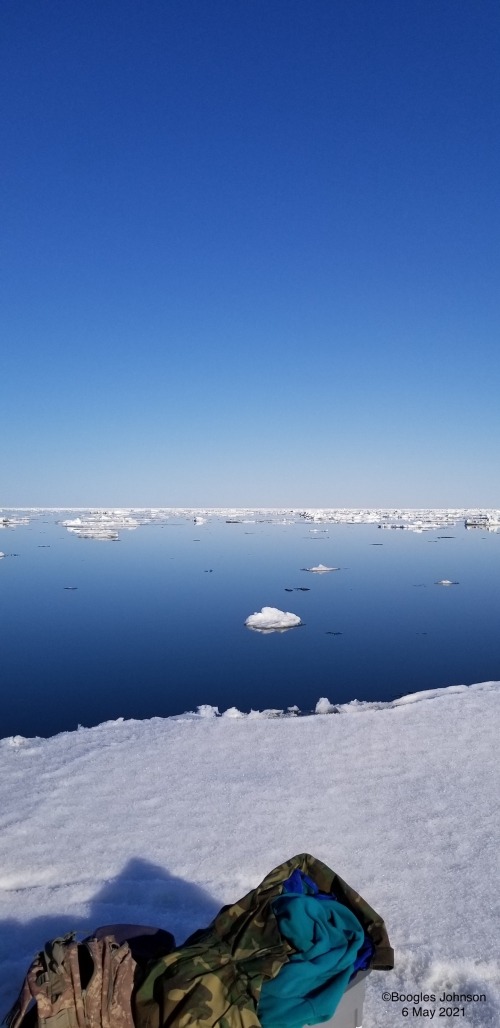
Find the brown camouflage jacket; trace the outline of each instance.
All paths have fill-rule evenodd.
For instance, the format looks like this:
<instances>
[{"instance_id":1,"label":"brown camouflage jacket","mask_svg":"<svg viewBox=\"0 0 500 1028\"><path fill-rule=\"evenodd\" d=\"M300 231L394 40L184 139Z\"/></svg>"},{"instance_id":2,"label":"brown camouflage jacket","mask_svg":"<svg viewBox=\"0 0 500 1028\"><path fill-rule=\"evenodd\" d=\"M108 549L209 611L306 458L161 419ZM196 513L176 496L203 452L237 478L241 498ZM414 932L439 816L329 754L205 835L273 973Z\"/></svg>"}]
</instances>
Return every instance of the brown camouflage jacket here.
<instances>
[{"instance_id":1,"label":"brown camouflage jacket","mask_svg":"<svg viewBox=\"0 0 500 1028\"><path fill-rule=\"evenodd\" d=\"M293 949L280 935L271 903L282 891L282 885L296 869L302 870L312 878L322 892L332 893L355 914L375 946L370 968L382 970L393 969L394 957L384 922L365 900L322 862L307 854L300 854L284 863L271 872L260 885L235 904L223 907L210 926L192 935L183 946L153 964L136 995L134 1016L137 1028L211 1028L217 1024L222 1028L260 1028L257 1007L263 982L276 976Z\"/></svg>"}]
</instances>

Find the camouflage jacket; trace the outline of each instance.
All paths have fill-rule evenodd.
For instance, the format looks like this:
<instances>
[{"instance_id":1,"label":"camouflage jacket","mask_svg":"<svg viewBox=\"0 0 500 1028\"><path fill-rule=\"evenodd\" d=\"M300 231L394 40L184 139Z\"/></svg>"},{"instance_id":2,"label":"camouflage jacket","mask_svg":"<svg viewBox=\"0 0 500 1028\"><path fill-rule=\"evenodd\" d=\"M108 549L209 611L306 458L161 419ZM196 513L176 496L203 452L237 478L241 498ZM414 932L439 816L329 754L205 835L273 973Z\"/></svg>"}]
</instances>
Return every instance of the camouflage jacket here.
<instances>
[{"instance_id":1,"label":"camouflage jacket","mask_svg":"<svg viewBox=\"0 0 500 1028\"><path fill-rule=\"evenodd\" d=\"M137 1028L211 1028L217 1024L222 1028L260 1028L257 1007L263 982L276 976L293 949L280 935L271 903L282 891L282 885L296 869L302 870L312 878L322 892L331 893L352 910L374 943L375 948L370 967L382 970L393 969L394 957L383 920L365 900L324 864L308 854L300 854L284 863L271 872L260 885L235 904L223 907L210 926L193 934L183 946L162 958L149 968L146 978L135 997L135 1021Z\"/></svg>"}]
</instances>

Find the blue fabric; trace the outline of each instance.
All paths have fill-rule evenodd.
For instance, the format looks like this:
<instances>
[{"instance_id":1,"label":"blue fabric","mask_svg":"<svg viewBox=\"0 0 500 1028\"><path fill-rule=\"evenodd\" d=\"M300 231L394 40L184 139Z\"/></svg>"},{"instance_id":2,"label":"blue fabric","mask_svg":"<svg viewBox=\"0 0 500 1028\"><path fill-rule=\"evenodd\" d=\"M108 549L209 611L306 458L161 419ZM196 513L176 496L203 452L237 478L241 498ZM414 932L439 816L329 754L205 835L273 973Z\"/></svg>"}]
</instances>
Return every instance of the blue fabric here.
<instances>
[{"instance_id":1,"label":"blue fabric","mask_svg":"<svg viewBox=\"0 0 500 1028\"><path fill-rule=\"evenodd\" d=\"M363 970L369 967L375 948L374 944L369 936L365 933L363 945L359 951L354 964L353 973L351 977L354 977L358 970Z\"/></svg>"},{"instance_id":2,"label":"blue fabric","mask_svg":"<svg viewBox=\"0 0 500 1028\"><path fill-rule=\"evenodd\" d=\"M336 900L335 894L327 894L319 892L318 887L310 877L297 868L288 879L283 884L283 893L290 893L315 895L318 900ZM351 980L359 970L366 969L370 964L375 948L371 938L364 932L364 941L355 960Z\"/></svg>"},{"instance_id":3,"label":"blue fabric","mask_svg":"<svg viewBox=\"0 0 500 1028\"><path fill-rule=\"evenodd\" d=\"M291 954L288 963L283 966L277 976L263 984L258 1009L258 1016L264 1028L300 1028L329 1020L333 1015L349 981L358 953L364 942L364 930L355 915L344 905L324 895L321 899L315 894L286 892L273 901L273 908L281 934L297 952Z\"/></svg>"},{"instance_id":4,"label":"blue fabric","mask_svg":"<svg viewBox=\"0 0 500 1028\"><path fill-rule=\"evenodd\" d=\"M314 895L318 899L322 900L329 899L337 899L332 895L328 895L324 893L320 893L318 887L310 877L306 875L303 871L296 869L288 879L284 882L282 887L283 893L290 893Z\"/></svg>"}]
</instances>

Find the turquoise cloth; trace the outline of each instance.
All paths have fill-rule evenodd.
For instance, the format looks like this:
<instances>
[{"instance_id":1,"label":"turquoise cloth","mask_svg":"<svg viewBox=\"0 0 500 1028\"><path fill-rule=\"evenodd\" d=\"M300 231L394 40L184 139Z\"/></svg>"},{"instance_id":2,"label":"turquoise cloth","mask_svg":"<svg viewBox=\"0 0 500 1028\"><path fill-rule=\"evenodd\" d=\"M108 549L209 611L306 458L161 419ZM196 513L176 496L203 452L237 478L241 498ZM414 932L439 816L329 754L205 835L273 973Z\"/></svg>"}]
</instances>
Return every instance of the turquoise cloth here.
<instances>
[{"instance_id":1,"label":"turquoise cloth","mask_svg":"<svg viewBox=\"0 0 500 1028\"><path fill-rule=\"evenodd\" d=\"M297 952L290 955L289 962L283 966L277 976L263 984L258 1007L258 1016L264 1028L300 1028L329 1020L333 1015L349 981L357 954L364 941L364 931L359 921L347 907L336 901L303 894L287 893L273 900L273 908L281 934Z\"/></svg>"}]
</instances>

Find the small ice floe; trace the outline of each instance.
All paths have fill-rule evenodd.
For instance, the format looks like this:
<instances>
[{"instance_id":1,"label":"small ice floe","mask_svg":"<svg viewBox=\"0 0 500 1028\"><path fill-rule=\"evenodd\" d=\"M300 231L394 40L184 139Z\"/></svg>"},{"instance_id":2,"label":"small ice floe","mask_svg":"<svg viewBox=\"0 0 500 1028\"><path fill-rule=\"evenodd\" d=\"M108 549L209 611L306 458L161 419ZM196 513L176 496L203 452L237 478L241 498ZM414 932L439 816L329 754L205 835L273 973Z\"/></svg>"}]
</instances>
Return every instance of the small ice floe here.
<instances>
[{"instance_id":1,"label":"small ice floe","mask_svg":"<svg viewBox=\"0 0 500 1028\"><path fill-rule=\"evenodd\" d=\"M72 586L67 586L62 588L65 590L68 591L74 591L78 589L78 587Z\"/></svg>"},{"instance_id":2,"label":"small ice floe","mask_svg":"<svg viewBox=\"0 0 500 1028\"><path fill-rule=\"evenodd\" d=\"M206 719L213 719L221 716L218 707L208 704L202 704L197 707L196 712L192 711L187 711L182 714L170 716L169 720L180 721Z\"/></svg>"},{"instance_id":3,"label":"small ice floe","mask_svg":"<svg viewBox=\"0 0 500 1028\"><path fill-rule=\"evenodd\" d=\"M2 552L0 552L0 559L4 557L6 555Z\"/></svg>"},{"instance_id":4,"label":"small ice floe","mask_svg":"<svg viewBox=\"0 0 500 1028\"><path fill-rule=\"evenodd\" d=\"M76 535L80 538L104 541L119 541L119 530L135 530L140 523L136 518L132 518L122 511L109 512L97 511L77 518L65 520L61 522L68 532Z\"/></svg>"},{"instance_id":5,"label":"small ice floe","mask_svg":"<svg viewBox=\"0 0 500 1028\"><path fill-rule=\"evenodd\" d=\"M197 516L193 518L195 524L201 524L205 523L207 519L200 516Z\"/></svg>"},{"instance_id":6,"label":"small ice floe","mask_svg":"<svg viewBox=\"0 0 500 1028\"><path fill-rule=\"evenodd\" d=\"M435 583L436 585L447 586L458 584L460 583L456 581L445 580L441 580Z\"/></svg>"},{"instance_id":7,"label":"small ice floe","mask_svg":"<svg viewBox=\"0 0 500 1028\"><path fill-rule=\"evenodd\" d=\"M313 567L307 568L302 568L301 570L320 574L328 572L341 570L337 567L329 567L322 564Z\"/></svg>"},{"instance_id":8,"label":"small ice floe","mask_svg":"<svg viewBox=\"0 0 500 1028\"><path fill-rule=\"evenodd\" d=\"M245 622L245 626L253 630L263 632L285 631L291 628L297 627L302 624L300 617L290 612L285 612L275 608L265 606L260 612L256 612L248 617Z\"/></svg>"},{"instance_id":9,"label":"small ice floe","mask_svg":"<svg viewBox=\"0 0 500 1028\"><path fill-rule=\"evenodd\" d=\"M329 699L325 697L319 699L316 705L315 710L315 714L324 714L339 713L339 708L336 706L330 703Z\"/></svg>"},{"instance_id":10,"label":"small ice floe","mask_svg":"<svg viewBox=\"0 0 500 1028\"><path fill-rule=\"evenodd\" d=\"M224 711L221 716L224 718L233 718L233 719L245 717L245 714L240 711L237 707L233 706Z\"/></svg>"},{"instance_id":11,"label":"small ice floe","mask_svg":"<svg viewBox=\"0 0 500 1028\"><path fill-rule=\"evenodd\" d=\"M19 526L23 526L29 524L30 518L28 517L10 517L2 516L0 519L0 528L7 528Z\"/></svg>"},{"instance_id":12,"label":"small ice floe","mask_svg":"<svg viewBox=\"0 0 500 1028\"><path fill-rule=\"evenodd\" d=\"M68 532L75 534L80 538L104 541L119 541L119 535L117 531L101 528L80 528L69 527Z\"/></svg>"}]
</instances>

